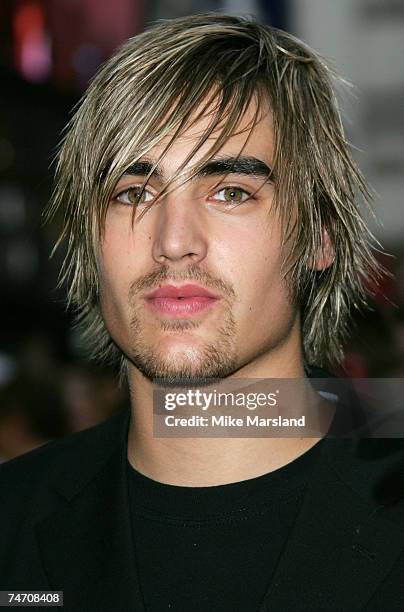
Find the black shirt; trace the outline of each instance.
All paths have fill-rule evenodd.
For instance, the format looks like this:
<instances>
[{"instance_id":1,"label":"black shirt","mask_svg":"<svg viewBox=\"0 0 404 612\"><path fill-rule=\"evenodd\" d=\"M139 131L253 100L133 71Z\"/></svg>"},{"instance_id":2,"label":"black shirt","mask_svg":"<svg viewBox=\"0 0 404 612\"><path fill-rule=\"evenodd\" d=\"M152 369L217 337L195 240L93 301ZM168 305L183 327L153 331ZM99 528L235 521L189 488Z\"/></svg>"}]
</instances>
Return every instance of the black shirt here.
<instances>
[{"instance_id":1,"label":"black shirt","mask_svg":"<svg viewBox=\"0 0 404 612\"><path fill-rule=\"evenodd\" d=\"M188 612L257 611L271 582L271 578L301 505L305 489L321 445L321 441L308 451L282 468L261 476L240 482L210 487L188 487L163 484L146 477L128 465L129 494L137 568L146 610L156 612L164 610Z\"/></svg>"}]
</instances>

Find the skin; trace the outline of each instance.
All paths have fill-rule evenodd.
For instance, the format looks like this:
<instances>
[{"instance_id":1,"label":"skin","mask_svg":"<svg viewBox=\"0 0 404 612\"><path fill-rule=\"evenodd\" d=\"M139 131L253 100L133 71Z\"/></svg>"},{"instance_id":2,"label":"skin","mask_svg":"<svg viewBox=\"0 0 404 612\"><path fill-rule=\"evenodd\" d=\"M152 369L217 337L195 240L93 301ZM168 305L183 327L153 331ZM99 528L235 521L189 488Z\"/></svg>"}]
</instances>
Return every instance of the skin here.
<instances>
[{"instance_id":1,"label":"skin","mask_svg":"<svg viewBox=\"0 0 404 612\"><path fill-rule=\"evenodd\" d=\"M177 183L140 218L144 205L138 205L132 226L133 195L144 180L144 176L124 175L117 185L107 213L104 237L99 250L99 268L101 309L109 332L128 360L128 378L131 395L132 413L128 443L128 459L137 470L159 482L187 486L207 486L234 482L261 475L285 465L313 446L320 438L153 438L152 378L156 376L177 377L304 378L300 318L298 309L293 304L281 270L283 251L281 225L273 206L274 186L262 176L232 173L225 176L203 176L182 184ZM198 283L213 291L220 298L214 306L188 319L174 320L145 308L144 294L169 282L176 284ZM216 157L223 158L241 155L261 161L271 168L273 153L273 133L270 113L265 114L249 135L248 127L255 110L251 104L236 134L229 138ZM176 140L159 164L160 176L152 177L147 186L146 199L152 198L162 186L162 181L176 176L176 171L197 142L209 119L206 115ZM212 139L199 149L186 168L189 172L209 149ZM154 162L167 144L163 141L148 152L147 161ZM322 254L312 262L317 268L329 265L330 261ZM313 404L313 391L308 391L301 401ZM232 194L239 203L225 201Z\"/></svg>"}]
</instances>

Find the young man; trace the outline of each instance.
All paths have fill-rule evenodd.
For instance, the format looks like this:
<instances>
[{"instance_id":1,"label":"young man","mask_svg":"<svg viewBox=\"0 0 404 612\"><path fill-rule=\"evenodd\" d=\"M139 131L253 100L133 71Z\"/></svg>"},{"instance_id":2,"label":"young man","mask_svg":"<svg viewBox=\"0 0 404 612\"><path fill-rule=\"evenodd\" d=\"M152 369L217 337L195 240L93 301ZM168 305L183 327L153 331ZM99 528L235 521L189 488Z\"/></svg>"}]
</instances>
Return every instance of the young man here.
<instances>
[{"instance_id":1,"label":"young man","mask_svg":"<svg viewBox=\"0 0 404 612\"><path fill-rule=\"evenodd\" d=\"M52 210L65 212L62 236L69 246L63 275L69 286L69 296L95 356L119 361L130 388L131 412L2 466L0 473L2 495L1 589L63 590L66 610L241 610L402 610L404 590L404 512L397 472L402 456L401 447L375 440L331 439L324 435L332 426L336 408L317 401L318 393L308 384L297 400L301 411L312 409L323 427L321 436L248 437L155 436L153 430L153 381L183 388L210 380L291 379L305 383L313 367L339 362L350 311L364 301L366 279L378 274L370 239L355 202L358 191L367 196L366 187L349 154L334 97L329 70L308 47L287 34L236 17L209 14L162 23L127 42L95 77L67 132L60 152Z\"/></svg>"}]
</instances>

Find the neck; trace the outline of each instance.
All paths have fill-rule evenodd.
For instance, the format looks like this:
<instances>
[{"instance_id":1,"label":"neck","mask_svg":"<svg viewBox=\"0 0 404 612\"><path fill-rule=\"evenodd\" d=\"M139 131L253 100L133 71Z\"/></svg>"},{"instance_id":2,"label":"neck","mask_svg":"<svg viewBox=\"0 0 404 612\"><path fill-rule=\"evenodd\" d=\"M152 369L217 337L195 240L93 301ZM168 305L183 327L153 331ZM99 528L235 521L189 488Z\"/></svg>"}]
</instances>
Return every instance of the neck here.
<instances>
[{"instance_id":1,"label":"neck","mask_svg":"<svg viewBox=\"0 0 404 612\"><path fill-rule=\"evenodd\" d=\"M128 459L132 466L141 473L157 481L169 484L184 486L211 486L247 480L278 469L292 461L315 445L322 437L317 435L313 437L298 435L286 438L270 437L238 438L234 437L153 437L153 385L134 366L130 365L128 371L132 413L128 442ZM237 370L228 380L240 378L248 379L257 378L284 378L305 379L303 363L300 353L296 352L294 358L285 359L280 356L271 359L264 355ZM328 403L321 401L310 385L305 385L305 393L294 396L294 401L298 401L300 414L305 414L309 410L320 425L319 431L326 431L333 417L333 410Z\"/></svg>"}]
</instances>

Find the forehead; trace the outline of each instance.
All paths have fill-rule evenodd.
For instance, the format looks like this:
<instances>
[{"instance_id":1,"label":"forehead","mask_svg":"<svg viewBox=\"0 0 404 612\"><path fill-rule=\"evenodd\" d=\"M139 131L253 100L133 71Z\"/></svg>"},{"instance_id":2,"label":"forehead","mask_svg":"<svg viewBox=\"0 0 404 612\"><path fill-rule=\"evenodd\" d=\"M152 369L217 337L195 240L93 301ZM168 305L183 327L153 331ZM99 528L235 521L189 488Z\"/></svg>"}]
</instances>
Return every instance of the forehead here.
<instances>
[{"instance_id":1,"label":"forehead","mask_svg":"<svg viewBox=\"0 0 404 612\"><path fill-rule=\"evenodd\" d=\"M174 174L177 169L184 166L190 168L197 165L200 161L208 159L212 156L219 157L223 155L235 157L239 155L256 157L271 166L274 149L274 139L272 115L267 104L260 109L254 99L248 106L230 135L223 139L223 132L226 127L226 117L223 118L211 133L209 133L212 122L215 118L215 109L211 107L206 109L196 108L186 128L174 138L169 134L161 139L158 144L150 148L145 156L149 160L157 160L160 166L170 169L170 174ZM219 144L221 138L223 142Z\"/></svg>"}]
</instances>

